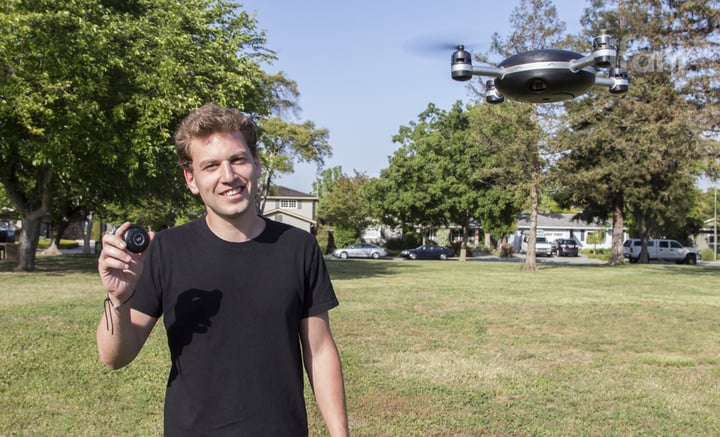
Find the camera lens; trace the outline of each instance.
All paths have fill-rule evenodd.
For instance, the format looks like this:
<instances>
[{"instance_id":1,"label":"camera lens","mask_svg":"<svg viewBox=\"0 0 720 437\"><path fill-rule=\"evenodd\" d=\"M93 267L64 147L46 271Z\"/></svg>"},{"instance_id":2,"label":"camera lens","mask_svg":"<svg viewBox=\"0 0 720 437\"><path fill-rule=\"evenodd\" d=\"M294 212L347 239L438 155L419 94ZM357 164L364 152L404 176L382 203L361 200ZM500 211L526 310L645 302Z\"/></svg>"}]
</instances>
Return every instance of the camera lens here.
<instances>
[{"instance_id":1,"label":"camera lens","mask_svg":"<svg viewBox=\"0 0 720 437\"><path fill-rule=\"evenodd\" d=\"M127 246L127 250L134 253L140 253L144 251L147 247L149 243L149 237L146 231L141 227L137 225L131 225L125 233L124 236L124 240Z\"/></svg>"}]
</instances>

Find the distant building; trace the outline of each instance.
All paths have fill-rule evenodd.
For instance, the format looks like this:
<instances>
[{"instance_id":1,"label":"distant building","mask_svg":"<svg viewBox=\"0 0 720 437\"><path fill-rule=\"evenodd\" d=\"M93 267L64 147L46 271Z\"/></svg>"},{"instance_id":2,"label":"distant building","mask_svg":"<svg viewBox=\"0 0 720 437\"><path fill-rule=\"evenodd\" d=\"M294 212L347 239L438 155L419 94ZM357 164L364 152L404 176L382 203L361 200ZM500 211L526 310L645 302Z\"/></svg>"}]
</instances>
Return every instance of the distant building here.
<instances>
[{"instance_id":1,"label":"distant building","mask_svg":"<svg viewBox=\"0 0 720 437\"><path fill-rule=\"evenodd\" d=\"M277 186L274 194L268 196L262 212L263 216L275 221L289 224L315 234L317 230L317 222L316 217L317 211L318 197L313 195L294 190L286 187Z\"/></svg>"},{"instance_id":2,"label":"distant building","mask_svg":"<svg viewBox=\"0 0 720 437\"><path fill-rule=\"evenodd\" d=\"M574 214L557 213L549 214L539 213L537 221L537 233L547 237L550 242L560 238L574 239L582 249L603 248L607 249L612 247L612 230L610 224L600 225L594 223L588 224L581 220L573 220ZM516 252L520 251L520 245L523 236L529 234L530 228L529 213L519 214L516 224L516 231L508 236L508 242L513 245ZM470 224L468 231L468 243L472 245L482 245L482 225L473 219ZM370 242L378 241L382 242L383 238L379 238L378 232L389 233L390 229L379 227L369 227L363 234L364 240ZM450 241L457 242L462 241L462 228L455 226L450 226ZM596 232L601 232L604 236L598 244L593 244L586 242L589 235ZM445 228L439 227L428 231L426 237L432 241L437 241L437 232ZM399 230L395 230L393 237L400 236ZM418 232L423 231L418 228Z\"/></svg>"},{"instance_id":3,"label":"distant building","mask_svg":"<svg viewBox=\"0 0 720 437\"><path fill-rule=\"evenodd\" d=\"M716 226L714 217L710 219L706 220L705 219L703 229L700 230L698 234L694 239L694 244L696 248L702 251L707 249L711 250L716 247L715 240L715 228ZM716 249L717 252L720 253L720 249Z\"/></svg>"},{"instance_id":4,"label":"distant building","mask_svg":"<svg viewBox=\"0 0 720 437\"><path fill-rule=\"evenodd\" d=\"M608 249L612 247L612 226L608 224L599 225L594 223L589 224L581 220L574 220L575 214L557 213L538 213L537 220L537 233L546 237L549 242L559 238L574 239L578 244L581 249L603 248ZM513 245L515 250L519 251L522 236L529 233L530 229L530 215L525 213L518 216L517 231L510 236L509 243ZM588 243L587 239L590 233L600 232L604 234L604 238L597 244Z\"/></svg>"}]
</instances>

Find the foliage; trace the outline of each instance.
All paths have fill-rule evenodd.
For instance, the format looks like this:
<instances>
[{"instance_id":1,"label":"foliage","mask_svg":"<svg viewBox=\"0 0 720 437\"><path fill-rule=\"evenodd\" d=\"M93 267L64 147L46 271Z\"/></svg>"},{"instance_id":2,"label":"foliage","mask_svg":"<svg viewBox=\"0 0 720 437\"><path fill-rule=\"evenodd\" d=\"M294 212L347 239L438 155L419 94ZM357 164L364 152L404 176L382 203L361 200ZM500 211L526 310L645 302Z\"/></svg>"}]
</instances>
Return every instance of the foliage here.
<instances>
[{"instance_id":1,"label":"foliage","mask_svg":"<svg viewBox=\"0 0 720 437\"><path fill-rule=\"evenodd\" d=\"M489 233L494 239L499 240L514 230L518 214L526 203L528 192L528 170L537 159L537 143L539 139L539 126L533 121L534 110L530 105L507 102L502 105L478 104L469 109L470 127L470 139L478 149L478 157L474 170L479 179L485 181L487 188L480 201L477 217L481 222L484 232Z\"/></svg>"},{"instance_id":2,"label":"foliage","mask_svg":"<svg viewBox=\"0 0 720 437\"><path fill-rule=\"evenodd\" d=\"M347 247L360 241L357 230L350 228L335 227L333 233L335 245L336 248Z\"/></svg>"},{"instance_id":3,"label":"foliage","mask_svg":"<svg viewBox=\"0 0 720 437\"><path fill-rule=\"evenodd\" d=\"M609 95L604 91L566 103L566 126L556 139L564 153L556 166L560 190L556 193L561 202L580 207L585 221L602 221L613 216L613 263L623 263L622 243L626 217L630 215L631 234L642 237L657 235L671 236L681 240L696 231L701 222L691 214L697 193L694 184L697 177L711 159L713 147L702 135L710 126L703 122L712 106L710 101L700 105L689 96L685 87L675 87L679 83L686 83L682 71L660 65L640 67L639 60L651 53L671 55L670 48L690 43L686 34L680 43L676 40L676 19L684 22L693 13L699 18L706 14L699 5L695 11L670 1L664 8L662 2L632 1L618 5L594 2L584 18L589 34L599 34L602 28L619 38L628 57L633 81L628 94L621 97ZM700 30L703 24L695 23L688 34L705 35L717 31L710 29ZM693 81L713 69L707 66L693 73ZM704 41L698 47L706 46Z\"/></svg>"},{"instance_id":4,"label":"foliage","mask_svg":"<svg viewBox=\"0 0 720 437\"><path fill-rule=\"evenodd\" d=\"M385 248L392 251L400 251L406 249L416 248L422 244L422 235L416 232L405 232L402 237L389 239L385 244Z\"/></svg>"},{"instance_id":5,"label":"foliage","mask_svg":"<svg viewBox=\"0 0 720 437\"><path fill-rule=\"evenodd\" d=\"M520 169L517 157L504 152L516 144L511 138L525 138L518 130L526 126L518 123L504 125L492 117L504 109L491 109L489 105L480 104L466 109L458 102L447 112L432 104L418 117L418 121L402 127L393 140L402 145L390 159L390 166L382 171L378 180L370 184L368 188L377 216L385 223L401 225L405 229L454 224L468 231L471 219L480 220L486 231L500 233L512 227L519 209L515 190L506 191L510 183L512 169ZM467 233L463 232L463 246L467 246ZM517 107L509 106L504 110L510 113ZM502 142L510 139L511 145Z\"/></svg>"},{"instance_id":6,"label":"foliage","mask_svg":"<svg viewBox=\"0 0 720 437\"><path fill-rule=\"evenodd\" d=\"M0 76L0 182L24 221L18 268L32 271L39 232L39 220L48 213L78 208L86 212L101 210L103 205L114 203L122 205L136 202L139 196L156 198L171 206L184 189L176 180L177 170L169 134L183 115L207 101L240 108L248 113L267 114L270 96L266 96L268 79L259 67L259 62L272 60L273 54L263 49L264 36L256 31L254 19L231 2L196 0L184 2L163 1L111 2L60 0L53 2L4 2L0 8L0 69L7 73Z\"/></svg>"},{"instance_id":7,"label":"foliage","mask_svg":"<svg viewBox=\"0 0 720 437\"><path fill-rule=\"evenodd\" d=\"M322 170L314 183L313 181L312 190L313 194L318 197L318 217L320 221L324 223L328 221L324 218L324 211L330 208L329 207L327 193L331 190L337 181L343 174L342 166L337 166Z\"/></svg>"},{"instance_id":8,"label":"foliage","mask_svg":"<svg viewBox=\"0 0 720 437\"><path fill-rule=\"evenodd\" d=\"M446 247L450 246L450 230L448 229L440 229L436 231L436 241L437 245L441 246Z\"/></svg>"},{"instance_id":9,"label":"foliage","mask_svg":"<svg viewBox=\"0 0 720 437\"><path fill-rule=\"evenodd\" d=\"M308 121L301 124L293 124L276 117L272 117L262 121L258 130L258 150L262 167L261 202L260 210L262 211L266 197L270 194L275 178L280 175L292 173L296 162L315 163L319 170L324 165L324 159L331 156L331 147L328 142L329 134L327 129L316 128L314 122Z\"/></svg>"},{"instance_id":10,"label":"foliage","mask_svg":"<svg viewBox=\"0 0 720 437\"><path fill-rule=\"evenodd\" d=\"M537 217L541 200L540 195L547 179L545 173L547 164L546 159L548 142L546 136L554 130L553 120L559 105L550 104L546 105L531 105L536 114L530 120L533 128L527 130L517 129L525 141L516 141L519 161L524 170L517 181L525 185L529 197L526 205L530 212L529 249L523 269L527 271L536 271L535 244L537 233ZM525 51L559 47L566 42L565 31L565 23L559 20L556 8L550 0L521 0L520 5L513 9L510 18L512 30L508 38L501 38L496 32L493 36L492 51L505 57L514 55ZM535 126L543 126L542 131Z\"/></svg>"},{"instance_id":11,"label":"foliage","mask_svg":"<svg viewBox=\"0 0 720 437\"><path fill-rule=\"evenodd\" d=\"M370 203L365 190L369 180L367 175L357 172L352 177L342 173L340 166L323 173L323 179L316 181L315 188L320 191L318 213L322 220L334 226L348 230L353 230L356 236L370 224Z\"/></svg>"}]
</instances>

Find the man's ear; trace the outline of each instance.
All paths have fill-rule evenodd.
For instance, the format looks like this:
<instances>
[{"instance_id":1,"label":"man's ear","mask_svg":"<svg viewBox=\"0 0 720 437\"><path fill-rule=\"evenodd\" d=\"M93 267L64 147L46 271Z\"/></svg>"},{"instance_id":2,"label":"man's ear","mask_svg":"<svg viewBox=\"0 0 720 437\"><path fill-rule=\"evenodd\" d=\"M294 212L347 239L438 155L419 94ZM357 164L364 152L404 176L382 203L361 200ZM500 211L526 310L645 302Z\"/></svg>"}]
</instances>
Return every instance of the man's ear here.
<instances>
[{"instance_id":1,"label":"man's ear","mask_svg":"<svg viewBox=\"0 0 720 437\"><path fill-rule=\"evenodd\" d=\"M184 177L188 188L191 192L191 193L195 195L199 194L199 190L196 185L194 175L192 171L188 169L183 169Z\"/></svg>"}]
</instances>

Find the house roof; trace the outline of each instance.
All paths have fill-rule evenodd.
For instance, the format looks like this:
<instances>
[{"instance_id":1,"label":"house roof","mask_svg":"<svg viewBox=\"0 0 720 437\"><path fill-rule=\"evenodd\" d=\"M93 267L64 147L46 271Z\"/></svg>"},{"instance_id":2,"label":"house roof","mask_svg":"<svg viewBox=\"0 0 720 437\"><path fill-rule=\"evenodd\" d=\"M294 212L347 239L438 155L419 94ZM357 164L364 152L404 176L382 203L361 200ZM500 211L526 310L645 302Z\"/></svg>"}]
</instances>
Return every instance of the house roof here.
<instances>
[{"instance_id":1,"label":"house roof","mask_svg":"<svg viewBox=\"0 0 720 437\"><path fill-rule=\"evenodd\" d=\"M295 190L282 186L276 186L275 189L276 189L274 194L268 195L268 199L275 199L279 198L288 199L309 199L307 200L317 199L317 196Z\"/></svg>"},{"instance_id":2,"label":"house roof","mask_svg":"<svg viewBox=\"0 0 720 437\"><path fill-rule=\"evenodd\" d=\"M270 210L263 213L263 216L268 217L276 214L288 216L304 222L309 223L313 225L317 225L317 221L305 216L293 212L286 209L276 208L271 210Z\"/></svg>"},{"instance_id":3,"label":"house roof","mask_svg":"<svg viewBox=\"0 0 720 437\"><path fill-rule=\"evenodd\" d=\"M587 223L582 220L576 218L576 214L557 213L543 214L538 212L537 221L537 227L544 229L602 229L608 226L594 223ZM518 217L518 229L530 229L530 214L524 213Z\"/></svg>"}]
</instances>

